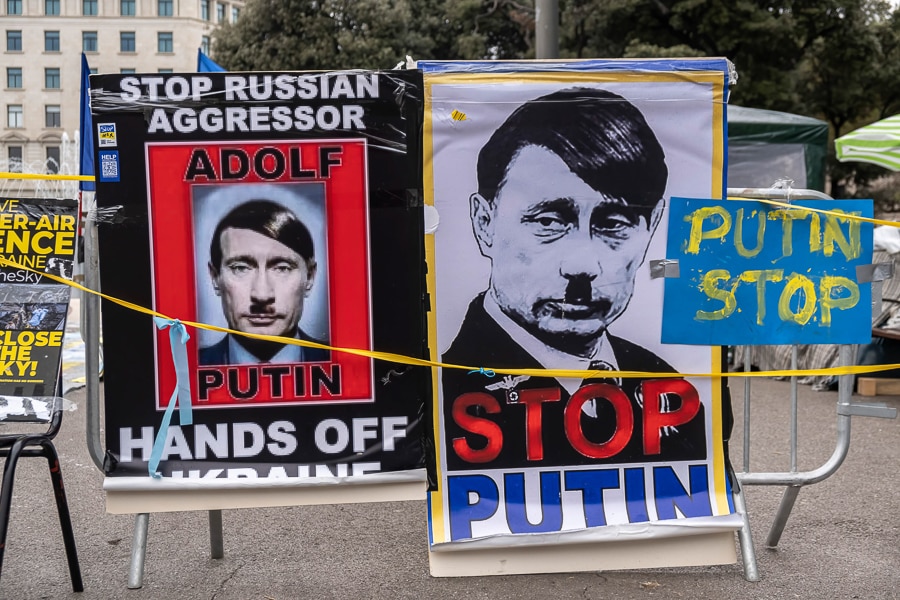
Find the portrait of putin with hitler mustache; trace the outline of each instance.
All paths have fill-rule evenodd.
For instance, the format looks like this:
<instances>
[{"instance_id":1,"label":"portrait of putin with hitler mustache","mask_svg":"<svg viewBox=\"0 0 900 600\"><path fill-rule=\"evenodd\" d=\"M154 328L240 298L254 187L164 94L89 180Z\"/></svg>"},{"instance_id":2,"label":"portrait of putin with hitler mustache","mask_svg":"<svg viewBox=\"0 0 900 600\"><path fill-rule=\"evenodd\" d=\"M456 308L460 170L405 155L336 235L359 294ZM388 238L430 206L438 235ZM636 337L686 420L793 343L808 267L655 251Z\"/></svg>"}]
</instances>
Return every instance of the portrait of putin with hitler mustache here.
<instances>
[{"instance_id":1,"label":"portrait of putin with hitler mustache","mask_svg":"<svg viewBox=\"0 0 900 600\"><path fill-rule=\"evenodd\" d=\"M253 199L237 206L220 220L212 236L208 269L215 293L221 301L221 307L228 328L240 332L294 338L322 343L308 335L299 327L305 301L316 283L317 265L312 237L306 226L292 211L277 203L266 199ZM314 362L329 360L328 350L228 334L216 343L199 350L199 365Z\"/></svg>"},{"instance_id":2,"label":"portrait of putin with hitler mustache","mask_svg":"<svg viewBox=\"0 0 900 600\"><path fill-rule=\"evenodd\" d=\"M513 111L480 149L477 162L477 191L468 198L471 230L480 252L491 264L489 286L470 302L456 337L441 358L444 363L491 368L562 369L672 373L676 370L652 351L607 331L630 304L651 239L662 217L668 172L664 150L640 110L624 97L602 89L573 86L530 100ZM520 376L514 383L487 382L460 369L442 370L444 412L453 449L449 454L451 467L473 462L523 467L538 460L559 464L705 458L704 413L692 384L680 379L594 377L587 379ZM535 446L543 430L567 433L572 443ZM655 404L647 423L671 423L644 437L645 399ZM485 421L496 423L502 430L502 440L483 433L499 431Z\"/></svg>"}]
</instances>

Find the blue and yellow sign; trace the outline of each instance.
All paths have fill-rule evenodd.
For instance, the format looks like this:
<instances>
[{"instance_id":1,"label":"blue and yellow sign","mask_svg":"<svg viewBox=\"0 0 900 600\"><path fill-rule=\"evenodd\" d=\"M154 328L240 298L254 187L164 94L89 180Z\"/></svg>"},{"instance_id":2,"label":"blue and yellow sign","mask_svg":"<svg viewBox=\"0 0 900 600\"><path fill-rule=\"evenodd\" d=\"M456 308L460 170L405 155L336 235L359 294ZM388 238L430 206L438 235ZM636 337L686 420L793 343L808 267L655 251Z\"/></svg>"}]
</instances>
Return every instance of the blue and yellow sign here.
<instances>
[{"instance_id":1,"label":"blue and yellow sign","mask_svg":"<svg viewBox=\"0 0 900 600\"><path fill-rule=\"evenodd\" d=\"M871 338L871 287L868 276L857 276L857 267L872 264L872 225L855 217L873 217L872 200L795 201L788 207L747 200L709 200L672 198L667 243L667 259L678 259L680 276L666 279L662 335L663 343L717 345L868 343Z\"/></svg>"}]
</instances>

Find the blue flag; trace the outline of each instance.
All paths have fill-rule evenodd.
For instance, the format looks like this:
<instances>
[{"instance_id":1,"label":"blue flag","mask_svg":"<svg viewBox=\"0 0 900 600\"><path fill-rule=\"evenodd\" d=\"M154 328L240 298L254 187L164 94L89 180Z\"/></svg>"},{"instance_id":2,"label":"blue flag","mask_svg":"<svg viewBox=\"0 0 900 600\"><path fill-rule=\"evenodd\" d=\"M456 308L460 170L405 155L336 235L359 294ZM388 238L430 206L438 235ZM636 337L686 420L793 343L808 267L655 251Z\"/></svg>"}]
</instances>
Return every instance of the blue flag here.
<instances>
[{"instance_id":1,"label":"blue flag","mask_svg":"<svg viewBox=\"0 0 900 600\"><path fill-rule=\"evenodd\" d=\"M80 174L94 176L94 138L92 120L89 101L90 87L89 77L90 71L85 54L81 54L81 85L80 108ZM95 181L79 181L79 187L80 191L95 191Z\"/></svg>"},{"instance_id":2,"label":"blue flag","mask_svg":"<svg viewBox=\"0 0 900 600\"><path fill-rule=\"evenodd\" d=\"M202 49L198 48L197 72L224 72L226 70L202 52Z\"/></svg>"}]
</instances>

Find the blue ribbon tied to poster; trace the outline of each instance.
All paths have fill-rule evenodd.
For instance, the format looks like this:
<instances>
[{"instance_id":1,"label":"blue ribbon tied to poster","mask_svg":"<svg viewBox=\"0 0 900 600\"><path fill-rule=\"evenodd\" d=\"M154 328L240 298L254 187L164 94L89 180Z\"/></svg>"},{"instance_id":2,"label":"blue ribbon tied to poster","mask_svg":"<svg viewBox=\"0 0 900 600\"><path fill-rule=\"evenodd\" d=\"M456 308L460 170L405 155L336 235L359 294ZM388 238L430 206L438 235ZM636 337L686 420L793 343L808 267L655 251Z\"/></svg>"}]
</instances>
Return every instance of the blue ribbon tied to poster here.
<instances>
[{"instance_id":1,"label":"blue ribbon tied to poster","mask_svg":"<svg viewBox=\"0 0 900 600\"><path fill-rule=\"evenodd\" d=\"M872 200L806 200L775 204L749 200L715 200L672 197L670 205L666 260L678 262L677 276L665 276L662 343L715 345L808 344L847 344L868 343L871 338L873 225L859 218L873 218Z\"/></svg>"}]
</instances>

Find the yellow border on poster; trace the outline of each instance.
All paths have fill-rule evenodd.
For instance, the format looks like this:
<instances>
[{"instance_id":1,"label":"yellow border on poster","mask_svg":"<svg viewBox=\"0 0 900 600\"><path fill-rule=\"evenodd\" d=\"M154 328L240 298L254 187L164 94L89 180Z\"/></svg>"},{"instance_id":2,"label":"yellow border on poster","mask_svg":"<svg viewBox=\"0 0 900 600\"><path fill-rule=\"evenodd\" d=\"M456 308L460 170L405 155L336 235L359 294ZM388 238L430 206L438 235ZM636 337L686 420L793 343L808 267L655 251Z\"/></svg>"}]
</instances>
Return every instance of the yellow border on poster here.
<instances>
[{"instance_id":1,"label":"yellow border on poster","mask_svg":"<svg viewBox=\"0 0 900 600\"><path fill-rule=\"evenodd\" d=\"M724 451L722 401L722 377L712 377L711 384L713 407L711 424L714 437L713 452L713 463L715 494L719 514L728 514L729 509L727 493ZM725 122L725 82L722 78L717 85L713 83L713 121L714 141L711 198L725 198L725 153L724 142L728 132L724 130ZM710 373L721 373L723 348L715 345L712 349L712 362Z\"/></svg>"},{"instance_id":2,"label":"yellow border on poster","mask_svg":"<svg viewBox=\"0 0 900 600\"><path fill-rule=\"evenodd\" d=\"M725 74L721 71L680 71L658 72L636 71L592 71L579 72L535 71L499 74L493 73L424 73L423 161L424 193L425 204L434 208L433 133L432 108L433 89L435 85L506 83L630 82L634 83L685 82L712 85L714 143L710 198L724 198L724 146ZM722 378L714 376L710 378L712 394L713 476L718 514L728 514L728 506L722 426ZM436 315L435 237L429 233L424 241L427 266L427 290L432 303L428 315L428 340L431 361L438 362ZM429 495L432 516L431 533L432 543L447 542L444 524L445 516L442 491L431 491ZM437 368L432 368L432 386L433 430L438 433L440 425L439 381ZM710 373L721 373L722 348L712 347ZM437 439L435 445L437 480L442 479L441 462L442 443Z\"/></svg>"}]
</instances>

